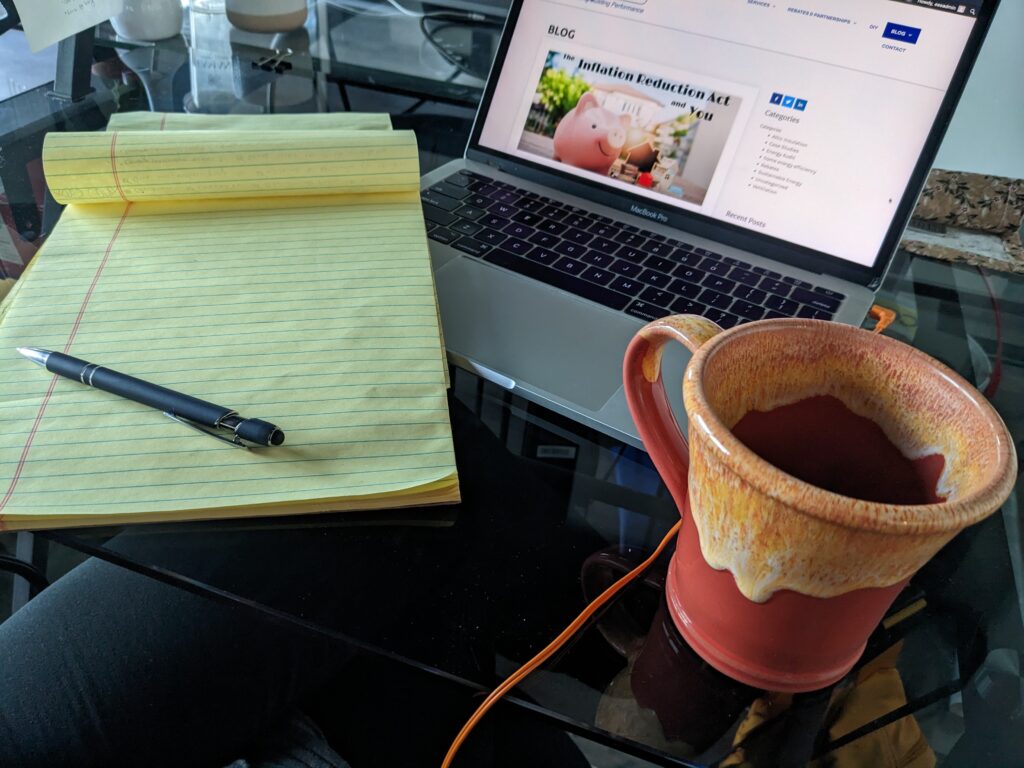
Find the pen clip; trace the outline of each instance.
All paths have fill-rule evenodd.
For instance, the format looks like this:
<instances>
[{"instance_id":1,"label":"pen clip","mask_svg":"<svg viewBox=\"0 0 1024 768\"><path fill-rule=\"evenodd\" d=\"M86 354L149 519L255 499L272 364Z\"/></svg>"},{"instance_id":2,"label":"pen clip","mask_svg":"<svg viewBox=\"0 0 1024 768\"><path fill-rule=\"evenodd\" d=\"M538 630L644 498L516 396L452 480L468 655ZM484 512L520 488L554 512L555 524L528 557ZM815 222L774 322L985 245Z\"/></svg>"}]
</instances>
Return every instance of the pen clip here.
<instances>
[{"instance_id":1,"label":"pen clip","mask_svg":"<svg viewBox=\"0 0 1024 768\"><path fill-rule=\"evenodd\" d=\"M231 439L203 425L197 423L188 419L169 412L164 412L165 416L197 431L215 438L237 448L247 449L250 447L242 441L238 436L233 434Z\"/></svg>"}]
</instances>

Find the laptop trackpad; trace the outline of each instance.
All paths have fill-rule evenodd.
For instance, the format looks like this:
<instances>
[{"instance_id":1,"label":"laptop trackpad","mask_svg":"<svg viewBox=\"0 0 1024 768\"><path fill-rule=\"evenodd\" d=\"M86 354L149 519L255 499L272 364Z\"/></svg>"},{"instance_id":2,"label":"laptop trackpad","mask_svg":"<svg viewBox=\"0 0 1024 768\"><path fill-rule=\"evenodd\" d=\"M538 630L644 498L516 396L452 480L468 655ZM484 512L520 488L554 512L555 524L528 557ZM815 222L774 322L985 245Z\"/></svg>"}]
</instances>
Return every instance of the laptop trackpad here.
<instances>
[{"instance_id":1,"label":"laptop trackpad","mask_svg":"<svg viewBox=\"0 0 1024 768\"><path fill-rule=\"evenodd\" d=\"M505 375L597 412L622 385L621 366L625 350L634 332L644 324L540 283L461 257L442 265L436 276L446 348Z\"/></svg>"}]
</instances>

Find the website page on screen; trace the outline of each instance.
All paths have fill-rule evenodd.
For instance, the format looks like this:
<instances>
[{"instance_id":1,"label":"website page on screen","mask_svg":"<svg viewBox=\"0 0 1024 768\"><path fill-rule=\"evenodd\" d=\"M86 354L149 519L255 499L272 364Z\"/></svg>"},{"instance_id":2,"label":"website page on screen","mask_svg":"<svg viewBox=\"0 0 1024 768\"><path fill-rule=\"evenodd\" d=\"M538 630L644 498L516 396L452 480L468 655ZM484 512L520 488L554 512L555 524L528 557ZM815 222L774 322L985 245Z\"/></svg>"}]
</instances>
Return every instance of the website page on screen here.
<instances>
[{"instance_id":1,"label":"website page on screen","mask_svg":"<svg viewBox=\"0 0 1024 768\"><path fill-rule=\"evenodd\" d=\"M479 139L482 146L634 194L633 211L657 219L657 213L643 206L643 197L695 212L864 265L873 264L970 35L979 3L872 0L843 3L821 0L525 0Z\"/></svg>"}]
</instances>

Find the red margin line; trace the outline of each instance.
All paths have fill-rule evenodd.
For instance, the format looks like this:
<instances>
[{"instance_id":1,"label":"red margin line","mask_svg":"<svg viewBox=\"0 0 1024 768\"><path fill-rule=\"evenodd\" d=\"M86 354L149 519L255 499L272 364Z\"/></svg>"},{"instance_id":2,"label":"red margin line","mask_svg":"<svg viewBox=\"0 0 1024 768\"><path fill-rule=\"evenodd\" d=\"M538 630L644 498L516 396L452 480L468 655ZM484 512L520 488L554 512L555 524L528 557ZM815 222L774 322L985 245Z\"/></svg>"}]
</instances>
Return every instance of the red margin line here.
<instances>
[{"instance_id":1,"label":"red margin line","mask_svg":"<svg viewBox=\"0 0 1024 768\"><path fill-rule=\"evenodd\" d=\"M112 133L112 138L110 148L110 157L113 176L117 190L122 200L127 203L129 202L124 193L120 182L117 168L116 153L116 145L118 134L117 130Z\"/></svg>"},{"instance_id":2,"label":"red margin line","mask_svg":"<svg viewBox=\"0 0 1024 768\"><path fill-rule=\"evenodd\" d=\"M108 262L113 247L120 233L131 208L131 202L126 207L109 241L100 264L85 295L63 351L67 353L71 347L76 336L96 286ZM30 450L59 377L54 374L36 416L22 452L16 469L6 493L0 501L0 511L2 511L11 498L26 463ZM3 520L0 516L0 531L4 530Z\"/></svg>"}]
</instances>

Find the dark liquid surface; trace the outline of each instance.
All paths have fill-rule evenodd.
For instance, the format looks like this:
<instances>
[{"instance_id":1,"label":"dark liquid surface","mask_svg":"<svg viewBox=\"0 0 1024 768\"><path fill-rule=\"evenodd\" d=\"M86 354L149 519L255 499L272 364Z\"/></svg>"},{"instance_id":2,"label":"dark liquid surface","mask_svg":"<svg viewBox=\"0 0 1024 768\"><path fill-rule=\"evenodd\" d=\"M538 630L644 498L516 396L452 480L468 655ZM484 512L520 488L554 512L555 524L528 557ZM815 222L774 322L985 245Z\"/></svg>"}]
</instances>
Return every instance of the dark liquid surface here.
<instances>
[{"instance_id":1,"label":"dark liquid surface","mask_svg":"<svg viewBox=\"0 0 1024 768\"><path fill-rule=\"evenodd\" d=\"M766 412L753 411L742 417L732 430L736 437L762 458L785 472L813 485L845 496L871 501L895 504L917 504L938 503L946 500L937 494L936 487L946 462L941 454L933 454L914 460L906 458L874 422L853 412L837 399L830 396L816 396Z\"/></svg>"}]
</instances>

